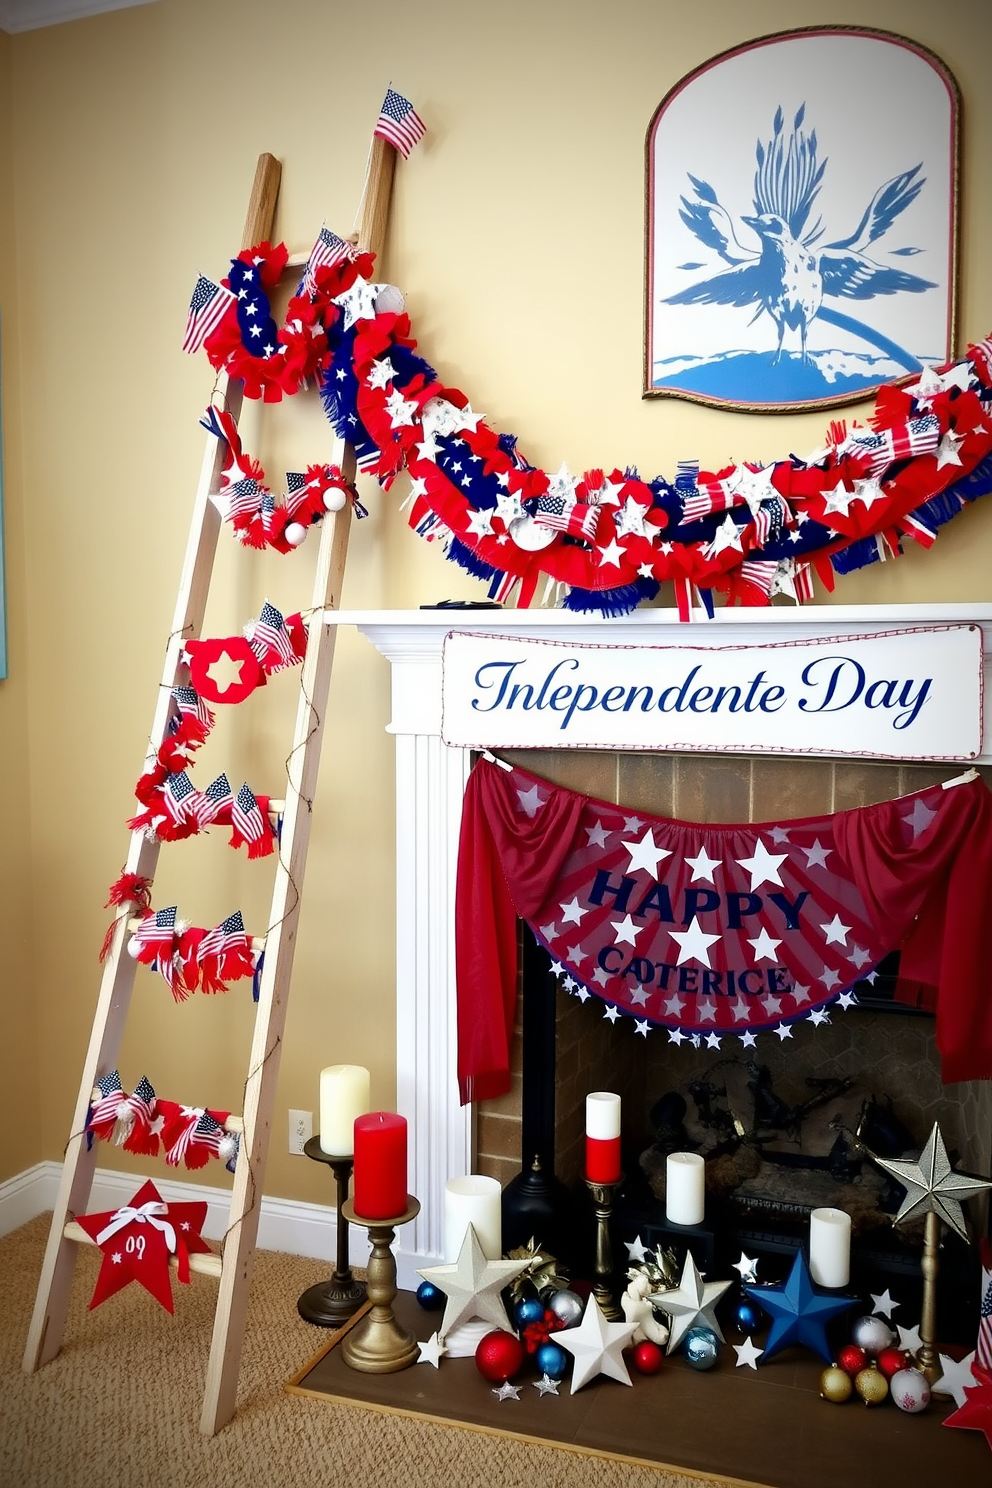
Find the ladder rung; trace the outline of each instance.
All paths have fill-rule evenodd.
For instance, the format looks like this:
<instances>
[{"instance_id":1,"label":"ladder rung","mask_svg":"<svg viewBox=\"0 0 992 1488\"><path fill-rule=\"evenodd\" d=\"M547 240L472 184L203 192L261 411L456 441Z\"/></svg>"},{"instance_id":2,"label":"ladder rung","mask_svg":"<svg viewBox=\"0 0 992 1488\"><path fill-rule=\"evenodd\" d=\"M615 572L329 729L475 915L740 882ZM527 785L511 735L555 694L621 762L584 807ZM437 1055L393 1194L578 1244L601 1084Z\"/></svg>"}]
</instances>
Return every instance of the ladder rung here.
<instances>
[{"instance_id":1,"label":"ladder rung","mask_svg":"<svg viewBox=\"0 0 992 1488\"><path fill-rule=\"evenodd\" d=\"M221 1276L223 1262L221 1255L199 1253L188 1256L190 1271L211 1276L218 1280ZM62 1231L66 1239L74 1242L95 1246L95 1242L76 1221L68 1221ZM174 1269L178 1269L178 1257L172 1256L168 1264Z\"/></svg>"}]
</instances>

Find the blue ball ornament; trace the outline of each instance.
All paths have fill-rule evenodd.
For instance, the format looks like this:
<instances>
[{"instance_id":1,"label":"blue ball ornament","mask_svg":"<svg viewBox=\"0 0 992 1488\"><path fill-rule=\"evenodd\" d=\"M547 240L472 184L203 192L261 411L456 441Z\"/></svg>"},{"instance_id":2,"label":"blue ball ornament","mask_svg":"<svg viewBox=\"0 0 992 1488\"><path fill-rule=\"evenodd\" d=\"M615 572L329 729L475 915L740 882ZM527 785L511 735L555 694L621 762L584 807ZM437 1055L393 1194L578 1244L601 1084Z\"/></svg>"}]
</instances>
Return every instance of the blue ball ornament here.
<instances>
[{"instance_id":1,"label":"blue ball ornament","mask_svg":"<svg viewBox=\"0 0 992 1488\"><path fill-rule=\"evenodd\" d=\"M429 1311L436 1311L444 1307L446 1300L445 1294L433 1283L425 1280L421 1282L416 1293L417 1300L421 1307Z\"/></svg>"},{"instance_id":2,"label":"blue ball ornament","mask_svg":"<svg viewBox=\"0 0 992 1488\"><path fill-rule=\"evenodd\" d=\"M534 1355L536 1367L543 1375L547 1375L551 1380L560 1380L564 1377L567 1367L569 1355L558 1345L550 1341L539 1346Z\"/></svg>"},{"instance_id":3,"label":"blue ball ornament","mask_svg":"<svg viewBox=\"0 0 992 1488\"><path fill-rule=\"evenodd\" d=\"M518 1302L514 1309L514 1316L517 1328L521 1331L529 1324L542 1321L544 1316L544 1305L539 1297L529 1297Z\"/></svg>"},{"instance_id":4,"label":"blue ball ornament","mask_svg":"<svg viewBox=\"0 0 992 1488\"><path fill-rule=\"evenodd\" d=\"M713 1368L717 1361L719 1346L719 1341L712 1329L702 1326L698 1326L691 1329L686 1333L683 1344L684 1354L689 1365L696 1370L705 1371Z\"/></svg>"},{"instance_id":5,"label":"blue ball ornament","mask_svg":"<svg viewBox=\"0 0 992 1488\"><path fill-rule=\"evenodd\" d=\"M760 1308L753 1302L747 1299L742 1299L737 1305L734 1316L734 1322L737 1329L743 1333L751 1334L760 1326L762 1319Z\"/></svg>"}]
</instances>

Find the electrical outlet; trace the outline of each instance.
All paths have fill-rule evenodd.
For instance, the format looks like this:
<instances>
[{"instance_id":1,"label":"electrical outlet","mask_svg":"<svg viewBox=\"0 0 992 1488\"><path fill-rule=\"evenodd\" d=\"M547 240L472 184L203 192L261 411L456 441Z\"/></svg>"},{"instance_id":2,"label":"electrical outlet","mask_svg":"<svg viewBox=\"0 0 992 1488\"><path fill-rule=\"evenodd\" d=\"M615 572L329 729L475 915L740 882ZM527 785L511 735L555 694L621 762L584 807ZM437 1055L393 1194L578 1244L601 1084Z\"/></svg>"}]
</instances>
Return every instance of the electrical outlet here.
<instances>
[{"instance_id":1,"label":"electrical outlet","mask_svg":"<svg viewBox=\"0 0 992 1488\"><path fill-rule=\"evenodd\" d=\"M293 1155L304 1155L305 1143L313 1136L313 1113L309 1111L290 1109L288 1113L289 1133L289 1152Z\"/></svg>"}]
</instances>

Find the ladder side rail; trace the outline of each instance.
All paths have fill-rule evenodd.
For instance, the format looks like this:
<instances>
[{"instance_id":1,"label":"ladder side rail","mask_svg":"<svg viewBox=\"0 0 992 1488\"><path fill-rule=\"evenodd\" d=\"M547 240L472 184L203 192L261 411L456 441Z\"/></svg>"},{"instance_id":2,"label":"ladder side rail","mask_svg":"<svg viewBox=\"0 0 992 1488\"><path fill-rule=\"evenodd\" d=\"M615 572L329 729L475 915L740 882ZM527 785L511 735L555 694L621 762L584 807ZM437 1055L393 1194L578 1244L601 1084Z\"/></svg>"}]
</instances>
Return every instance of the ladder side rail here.
<instances>
[{"instance_id":1,"label":"ladder side rail","mask_svg":"<svg viewBox=\"0 0 992 1488\"><path fill-rule=\"evenodd\" d=\"M127 914L121 914L108 950L55 1205L23 1361L24 1371L32 1372L54 1357L61 1347L75 1264L76 1247L65 1239L65 1225L87 1207L96 1163L96 1145L88 1149L84 1129L92 1092L98 1078L116 1066L134 984L136 964L127 953ZM225 452L223 444L208 433L193 509L173 621L167 645L146 760L150 764L165 738L171 712L171 690L179 682L183 642L200 635L220 527L220 515L212 498L220 488ZM244 247L270 234L282 167L271 155L261 155L258 162L243 234ZM132 832L125 870L153 879L160 846L138 831ZM237 420L242 404L241 384L229 389L227 375L220 374L214 392Z\"/></svg>"},{"instance_id":2,"label":"ladder side rail","mask_svg":"<svg viewBox=\"0 0 992 1488\"><path fill-rule=\"evenodd\" d=\"M234 1415L240 1362L281 1049L295 948L334 650L334 628L323 624L323 609L337 607L346 558L351 512L350 504L323 520L312 613L307 624L307 649L302 671L296 723L288 766L286 802L254 1032L243 1109L244 1135L233 1184L229 1224L206 1380L201 1430L212 1436ZM354 455L338 443L333 458L350 480L354 476Z\"/></svg>"}]
</instances>

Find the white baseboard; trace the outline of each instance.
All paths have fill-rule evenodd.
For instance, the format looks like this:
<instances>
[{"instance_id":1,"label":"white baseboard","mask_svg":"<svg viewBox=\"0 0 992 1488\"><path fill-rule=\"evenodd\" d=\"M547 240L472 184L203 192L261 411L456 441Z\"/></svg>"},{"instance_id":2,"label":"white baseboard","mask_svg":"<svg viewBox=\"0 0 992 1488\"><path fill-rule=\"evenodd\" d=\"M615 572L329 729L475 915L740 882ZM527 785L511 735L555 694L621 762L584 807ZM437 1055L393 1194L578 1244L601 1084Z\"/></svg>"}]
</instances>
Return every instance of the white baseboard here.
<instances>
[{"instance_id":1,"label":"white baseboard","mask_svg":"<svg viewBox=\"0 0 992 1488\"><path fill-rule=\"evenodd\" d=\"M262 1196L257 1247L322 1260L333 1270L336 1260L336 1212L327 1205ZM0 1237L55 1207L62 1165L51 1161L41 1163L0 1184ZM206 1201L208 1206L203 1232L205 1239L221 1241L229 1223L230 1190L187 1182L150 1174L164 1202ZM97 1168L94 1173L88 1212L113 1210L129 1202L145 1176ZM440 1256L404 1254L397 1249L397 1277L400 1288L414 1290L419 1283L418 1268L439 1264ZM349 1234L350 1264L365 1266L370 1250L366 1231L351 1225Z\"/></svg>"}]
</instances>

